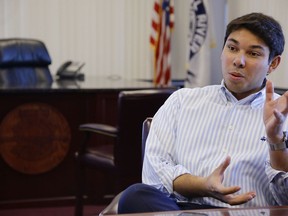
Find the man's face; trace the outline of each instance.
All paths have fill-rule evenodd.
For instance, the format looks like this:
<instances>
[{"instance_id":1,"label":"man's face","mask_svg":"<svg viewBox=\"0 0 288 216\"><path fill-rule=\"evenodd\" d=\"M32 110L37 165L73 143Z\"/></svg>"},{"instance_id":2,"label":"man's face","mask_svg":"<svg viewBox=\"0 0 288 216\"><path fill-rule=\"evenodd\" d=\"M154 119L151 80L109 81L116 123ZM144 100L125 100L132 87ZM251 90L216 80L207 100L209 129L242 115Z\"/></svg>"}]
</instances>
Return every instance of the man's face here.
<instances>
[{"instance_id":1,"label":"man's face","mask_svg":"<svg viewBox=\"0 0 288 216\"><path fill-rule=\"evenodd\" d=\"M237 99L241 99L251 94L260 90L267 73L271 71L269 63L269 47L259 38L246 29L240 29L231 33L227 39L221 55L222 68L222 72L224 80L226 86L233 94Z\"/></svg>"}]
</instances>

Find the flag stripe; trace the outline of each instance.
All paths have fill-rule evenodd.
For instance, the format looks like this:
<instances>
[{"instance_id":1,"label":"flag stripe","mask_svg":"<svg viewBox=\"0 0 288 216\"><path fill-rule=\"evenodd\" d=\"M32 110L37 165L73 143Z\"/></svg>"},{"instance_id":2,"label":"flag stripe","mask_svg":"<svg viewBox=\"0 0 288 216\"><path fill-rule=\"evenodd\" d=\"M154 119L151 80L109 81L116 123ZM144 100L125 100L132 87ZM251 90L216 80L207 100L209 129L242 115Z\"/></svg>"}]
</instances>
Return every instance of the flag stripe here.
<instances>
[{"instance_id":1,"label":"flag stripe","mask_svg":"<svg viewBox=\"0 0 288 216\"><path fill-rule=\"evenodd\" d=\"M174 0L155 0L154 4L154 8L152 18L152 30L150 38L150 43L154 50L154 81L155 85L160 86L165 86L169 84L171 80L171 50L170 46L171 42L171 32L174 26Z\"/></svg>"}]
</instances>

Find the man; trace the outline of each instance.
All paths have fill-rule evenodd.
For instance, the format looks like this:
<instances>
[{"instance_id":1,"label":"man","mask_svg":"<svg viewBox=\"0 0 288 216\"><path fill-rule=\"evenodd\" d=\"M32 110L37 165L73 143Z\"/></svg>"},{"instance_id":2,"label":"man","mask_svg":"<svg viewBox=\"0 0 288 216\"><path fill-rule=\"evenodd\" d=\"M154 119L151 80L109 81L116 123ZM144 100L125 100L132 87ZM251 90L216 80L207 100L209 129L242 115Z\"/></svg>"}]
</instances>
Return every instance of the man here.
<instances>
[{"instance_id":1,"label":"man","mask_svg":"<svg viewBox=\"0 0 288 216\"><path fill-rule=\"evenodd\" d=\"M288 92L280 96L274 93L272 83L265 78L279 66L285 42L281 27L277 21L270 17L260 13L252 13L238 18L230 22L227 26L223 50L221 56L223 80L221 85L216 85L193 89L183 88L172 94L154 116L147 141L143 166L143 184L135 184L125 190L119 202L119 213L179 210L201 208L230 207L242 207L276 205L288 205L288 149L285 131L288 125L286 118L288 111Z\"/></svg>"}]
</instances>

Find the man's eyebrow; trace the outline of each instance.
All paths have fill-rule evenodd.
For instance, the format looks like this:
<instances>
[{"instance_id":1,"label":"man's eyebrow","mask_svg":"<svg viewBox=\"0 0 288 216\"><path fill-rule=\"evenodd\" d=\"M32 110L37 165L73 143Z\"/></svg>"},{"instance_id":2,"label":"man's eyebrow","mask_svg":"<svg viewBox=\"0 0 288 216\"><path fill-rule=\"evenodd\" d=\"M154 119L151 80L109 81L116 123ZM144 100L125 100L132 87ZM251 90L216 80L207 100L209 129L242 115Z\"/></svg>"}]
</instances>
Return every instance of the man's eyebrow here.
<instances>
[{"instance_id":1,"label":"man's eyebrow","mask_svg":"<svg viewBox=\"0 0 288 216\"><path fill-rule=\"evenodd\" d=\"M259 45L252 45L251 48L254 49L260 49L264 51L265 50L263 46Z\"/></svg>"},{"instance_id":2,"label":"man's eyebrow","mask_svg":"<svg viewBox=\"0 0 288 216\"><path fill-rule=\"evenodd\" d=\"M264 47L260 45L251 45L250 48L255 49L259 49L264 50ZM238 45L239 45L239 42L236 40L232 38L228 38L230 39L226 40L234 43Z\"/></svg>"},{"instance_id":3,"label":"man's eyebrow","mask_svg":"<svg viewBox=\"0 0 288 216\"><path fill-rule=\"evenodd\" d=\"M228 41L230 41L236 44L238 44L240 43L236 40L232 38L229 38Z\"/></svg>"}]
</instances>

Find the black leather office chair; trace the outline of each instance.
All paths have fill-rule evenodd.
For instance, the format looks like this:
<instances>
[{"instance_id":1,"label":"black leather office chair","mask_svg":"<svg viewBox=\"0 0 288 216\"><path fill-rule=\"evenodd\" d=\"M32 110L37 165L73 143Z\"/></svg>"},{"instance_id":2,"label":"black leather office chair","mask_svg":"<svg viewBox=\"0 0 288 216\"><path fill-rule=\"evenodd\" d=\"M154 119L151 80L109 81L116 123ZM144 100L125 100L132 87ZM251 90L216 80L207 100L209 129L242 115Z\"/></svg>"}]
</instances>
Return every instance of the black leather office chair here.
<instances>
[{"instance_id":1,"label":"black leather office chair","mask_svg":"<svg viewBox=\"0 0 288 216\"><path fill-rule=\"evenodd\" d=\"M7 39L0 39L0 87L14 87L45 86L45 87L50 86L53 81L49 68L51 61L48 51L44 43L40 41L35 39L17 38L9 38Z\"/></svg>"},{"instance_id":2,"label":"black leather office chair","mask_svg":"<svg viewBox=\"0 0 288 216\"><path fill-rule=\"evenodd\" d=\"M99 215L100 216L109 215L113 215L118 214L118 203L121 196L122 192L121 192L115 196L109 205L103 209ZM152 117L148 117L144 120L142 128L142 145L141 143L142 149L142 162L143 162L145 150L146 141L150 128L152 120Z\"/></svg>"},{"instance_id":3,"label":"black leather office chair","mask_svg":"<svg viewBox=\"0 0 288 216\"><path fill-rule=\"evenodd\" d=\"M76 197L76 205L75 214L78 216L82 215L83 209L83 197L85 193L85 167L92 167L104 173L108 173L115 183L116 184L112 185L114 194L117 194L133 183L141 182L142 163L141 146L142 121L148 116L153 116L160 107L175 89L152 89L150 90L144 90L124 91L120 92L118 99L118 122L116 128L115 126L93 123L80 125L79 129L86 133L86 138L76 155L76 157L79 163L78 172L78 191ZM114 138L115 142L111 144L104 144L98 143L92 147L89 139L93 132Z\"/></svg>"}]
</instances>

